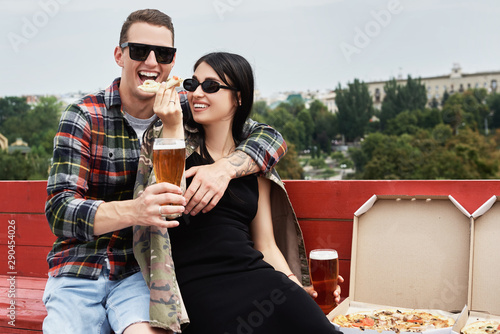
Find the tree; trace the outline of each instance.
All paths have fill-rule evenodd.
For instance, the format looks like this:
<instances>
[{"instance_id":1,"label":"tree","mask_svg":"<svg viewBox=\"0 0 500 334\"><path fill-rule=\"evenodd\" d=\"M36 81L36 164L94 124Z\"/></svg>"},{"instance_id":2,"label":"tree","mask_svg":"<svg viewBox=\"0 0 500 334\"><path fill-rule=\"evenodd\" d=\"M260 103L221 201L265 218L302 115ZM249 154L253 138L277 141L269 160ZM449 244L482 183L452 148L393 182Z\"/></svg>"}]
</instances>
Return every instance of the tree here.
<instances>
[{"instance_id":1,"label":"tree","mask_svg":"<svg viewBox=\"0 0 500 334\"><path fill-rule=\"evenodd\" d=\"M309 111L305 109L300 111L295 121L303 125L302 129L301 138L298 149L302 150L306 149L310 147L312 143L315 126L314 122Z\"/></svg>"},{"instance_id":2,"label":"tree","mask_svg":"<svg viewBox=\"0 0 500 334\"><path fill-rule=\"evenodd\" d=\"M458 133L458 128L462 125L464 116L463 105L463 98L461 94L454 94L449 97L443 107L442 111L443 117L443 123L448 124L452 127L454 135Z\"/></svg>"},{"instance_id":3,"label":"tree","mask_svg":"<svg viewBox=\"0 0 500 334\"><path fill-rule=\"evenodd\" d=\"M450 140L453 135L452 128L448 125L443 124L439 124L432 130L431 134L432 138L436 141L437 145L443 146Z\"/></svg>"},{"instance_id":4,"label":"tree","mask_svg":"<svg viewBox=\"0 0 500 334\"><path fill-rule=\"evenodd\" d=\"M391 135L414 134L419 130L418 123L418 114L422 112L418 111L413 111L411 112L407 110L400 113L393 118L388 120L385 133Z\"/></svg>"},{"instance_id":5,"label":"tree","mask_svg":"<svg viewBox=\"0 0 500 334\"><path fill-rule=\"evenodd\" d=\"M483 179L498 178L500 152L497 149L496 143L493 138L485 137L478 132L471 129L462 130L459 135L451 138L451 139L447 144L447 150L454 150L461 160L467 173L464 176L464 178L479 179Z\"/></svg>"},{"instance_id":6,"label":"tree","mask_svg":"<svg viewBox=\"0 0 500 334\"><path fill-rule=\"evenodd\" d=\"M300 165L297 152L294 145L290 144L288 148L287 154L281 159L279 161L276 167L276 169L280 176L283 180L288 179L304 179L304 171Z\"/></svg>"},{"instance_id":7,"label":"tree","mask_svg":"<svg viewBox=\"0 0 500 334\"><path fill-rule=\"evenodd\" d=\"M62 103L58 101L54 96L48 97L41 97L39 102L32 107L21 111L16 114L12 114L3 122L2 131L9 141L14 141L18 138L21 138L31 146L40 144L40 140L47 137L48 132L51 138L48 144L51 152L53 138L57 129L60 116L63 108Z\"/></svg>"},{"instance_id":8,"label":"tree","mask_svg":"<svg viewBox=\"0 0 500 334\"><path fill-rule=\"evenodd\" d=\"M253 104L252 109L252 114L251 112L252 118L256 116L254 115L261 115L265 117L268 113L269 111L269 107L268 107L266 102L264 101L257 101Z\"/></svg>"},{"instance_id":9,"label":"tree","mask_svg":"<svg viewBox=\"0 0 500 334\"><path fill-rule=\"evenodd\" d=\"M382 135L382 138L376 138L377 143L372 143L368 146L371 152L370 159L365 166L363 177L365 179L411 179L411 174L415 171L414 166L414 160L420 156L419 150L413 146L411 142L412 136L406 134L401 136L388 136ZM365 144L370 139L371 135L362 143Z\"/></svg>"},{"instance_id":10,"label":"tree","mask_svg":"<svg viewBox=\"0 0 500 334\"><path fill-rule=\"evenodd\" d=\"M390 137L379 132L375 132L365 136L360 148L351 147L348 152L350 156L354 163L356 171L356 178L363 179L365 167L372 158L377 147L384 145L386 141L390 140Z\"/></svg>"},{"instance_id":11,"label":"tree","mask_svg":"<svg viewBox=\"0 0 500 334\"><path fill-rule=\"evenodd\" d=\"M48 148L50 153L52 153L53 139L58 127L59 121L63 107L62 103L53 96L41 97L40 100L29 113L29 120L27 120L26 128L31 132L25 136L26 140L30 145L41 144ZM48 145L46 144L48 139Z\"/></svg>"},{"instance_id":12,"label":"tree","mask_svg":"<svg viewBox=\"0 0 500 334\"><path fill-rule=\"evenodd\" d=\"M491 124L490 124L492 128L496 129L500 128L500 94L495 93L488 96L486 100L490 110L492 113L492 120Z\"/></svg>"},{"instance_id":13,"label":"tree","mask_svg":"<svg viewBox=\"0 0 500 334\"><path fill-rule=\"evenodd\" d=\"M468 127L477 130L481 129L481 131L486 132L486 128L487 118L490 112L488 105L485 103L486 91L482 89L475 89L473 90L468 90L463 93L454 94L450 96L443 107L443 121L446 123L451 125L454 130L454 133L457 134L460 127Z\"/></svg>"},{"instance_id":14,"label":"tree","mask_svg":"<svg viewBox=\"0 0 500 334\"><path fill-rule=\"evenodd\" d=\"M5 151L0 150L0 180L27 180L30 176L34 169L30 164L28 158L19 152L9 153Z\"/></svg>"},{"instance_id":15,"label":"tree","mask_svg":"<svg viewBox=\"0 0 500 334\"><path fill-rule=\"evenodd\" d=\"M327 107L320 101L318 100L312 100L314 101L310 104L309 111L310 114L312 119L314 120L321 114L327 113L328 111Z\"/></svg>"},{"instance_id":16,"label":"tree","mask_svg":"<svg viewBox=\"0 0 500 334\"><path fill-rule=\"evenodd\" d=\"M361 178L364 174L364 168L367 163L368 163L369 159L369 158L363 149L356 147L350 147L348 150L348 154L354 164L355 173L355 177L357 178ZM371 136L372 134L368 135Z\"/></svg>"},{"instance_id":17,"label":"tree","mask_svg":"<svg viewBox=\"0 0 500 334\"><path fill-rule=\"evenodd\" d=\"M263 123L268 124L270 123L266 121L266 117L263 116L263 115L255 113L256 114L252 114L251 119L259 123Z\"/></svg>"},{"instance_id":18,"label":"tree","mask_svg":"<svg viewBox=\"0 0 500 334\"><path fill-rule=\"evenodd\" d=\"M321 111L316 115L316 118L314 120L315 127L314 128L313 141L313 145L319 147L323 151L327 153L331 152L332 141L335 137L337 133L336 130L337 128L336 119L334 115L328 111L326 109Z\"/></svg>"},{"instance_id":19,"label":"tree","mask_svg":"<svg viewBox=\"0 0 500 334\"><path fill-rule=\"evenodd\" d=\"M9 180L47 179L48 169L53 146L53 139L56 133L62 108L62 105L54 96L48 97L41 97L39 102L32 107L25 103L26 98L10 98L0 99L0 106L5 107L2 111L2 115L8 115L2 123L2 131L9 141L13 141L18 138L21 138L29 144L31 152L25 155L20 155L20 153L8 154L5 151L0 160L2 167L0 171L0 179Z\"/></svg>"},{"instance_id":20,"label":"tree","mask_svg":"<svg viewBox=\"0 0 500 334\"><path fill-rule=\"evenodd\" d=\"M491 179L499 177L499 162L500 154L497 149L497 144L494 138L488 138L468 127L464 128L456 135L452 135L451 127L440 123L431 131L422 129L413 135L405 134L397 136L378 133L367 136L358 151L352 152L351 157L356 166L357 177L363 179Z\"/></svg>"},{"instance_id":21,"label":"tree","mask_svg":"<svg viewBox=\"0 0 500 334\"><path fill-rule=\"evenodd\" d=\"M415 134L421 129L432 129L442 122L440 110L427 108L422 111L420 110L409 111L407 110L400 113L394 118L389 120L386 127L385 133L390 135Z\"/></svg>"},{"instance_id":22,"label":"tree","mask_svg":"<svg viewBox=\"0 0 500 334\"><path fill-rule=\"evenodd\" d=\"M441 102L441 106L444 106L450 95L447 91L446 89L443 94L443 96Z\"/></svg>"},{"instance_id":23,"label":"tree","mask_svg":"<svg viewBox=\"0 0 500 334\"><path fill-rule=\"evenodd\" d=\"M436 108L432 108L432 109L427 108L421 112L417 112L418 118L418 126L421 128L428 129L432 129L437 125L442 123L442 116L440 110Z\"/></svg>"},{"instance_id":24,"label":"tree","mask_svg":"<svg viewBox=\"0 0 500 334\"><path fill-rule=\"evenodd\" d=\"M366 84L355 79L353 83L348 83L348 87L346 89L342 89L340 84L336 90L336 99L335 99L338 109L337 117L338 125L338 132L344 136L346 140L351 142L358 138L362 138L364 135L369 121L373 114L373 103Z\"/></svg>"},{"instance_id":25,"label":"tree","mask_svg":"<svg viewBox=\"0 0 500 334\"><path fill-rule=\"evenodd\" d=\"M398 100L398 94L399 86L396 81L397 80L393 79L385 83L384 88L385 96L383 100L381 109L380 114L380 123L382 130L385 130L388 121L396 117L398 113L402 112L400 105L401 104Z\"/></svg>"},{"instance_id":26,"label":"tree","mask_svg":"<svg viewBox=\"0 0 500 334\"><path fill-rule=\"evenodd\" d=\"M304 125L299 121L295 119L290 119L292 120L287 121L283 128L281 132L282 135L287 143L295 144L294 145L302 148L304 139Z\"/></svg>"},{"instance_id":27,"label":"tree","mask_svg":"<svg viewBox=\"0 0 500 334\"><path fill-rule=\"evenodd\" d=\"M439 101L435 98L437 97L433 97L431 101L430 103L429 101L429 107L435 109L433 108L438 108L439 106Z\"/></svg>"},{"instance_id":28,"label":"tree","mask_svg":"<svg viewBox=\"0 0 500 334\"><path fill-rule=\"evenodd\" d=\"M285 108L283 103L282 103L274 110L268 113L266 120L269 125L273 126L276 130L281 131L283 129L285 125L288 121L293 120L293 118L290 112Z\"/></svg>"},{"instance_id":29,"label":"tree","mask_svg":"<svg viewBox=\"0 0 500 334\"><path fill-rule=\"evenodd\" d=\"M289 97L288 103L285 103L284 107L288 109L288 110L293 116L297 116L299 112L305 109L305 107L304 100L299 96L294 96L290 98Z\"/></svg>"},{"instance_id":30,"label":"tree","mask_svg":"<svg viewBox=\"0 0 500 334\"><path fill-rule=\"evenodd\" d=\"M390 80L385 84L384 89L386 94L382 103L382 107L380 115L380 118L382 130L385 130L388 121L392 119L405 110L411 111L416 110L423 110L427 103L427 96L425 86L422 84L420 79L413 79L408 75L406 85L399 85L395 79Z\"/></svg>"},{"instance_id":31,"label":"tree","mask_svg":"<svg viewBox=\"0 0 500 334\"><path fill-rule=\"evenodd\" d=\"M266 123L273 127L281 133L288 145L293 144L300 150L307 148L310 142L311 125L312 121L306 108L299 112L299 117L293 117L290 111L291 106L287 103L281 103L276 109L268 112L266 116L259 114L255 115L254 119L261 122Z\"/></svg>"},{"instance_id":32,"label":"tree","mask_svg":"<svg viewBox=\"0 0 500 334\"><path fill-rule=\"evenodd\" d=\"M467 116L472 120L468 123L475 125L475 129L479 130L484 133L488 133L487 132L488 117L490 112L488 106L485 101L486 100L487 92L485 88L476 89L468 90L463 93L464 99L464 109Z\"/></svg>"},{"instance_id":33,"label":"tree","mask_svg":"<svg viewBox=\"0 0 500 334\"><path fill-rule=\"evenodd\" d=\"M10 135L12 128L7 124L4 123L9 119L15 118L21 120L26 119L30 108L29 104L26 102L26 98L20 97L6 97L4 98L0 98L0 133L6 136L9 141L14 141L17 137L14 135Z\"/></svg>"}]
</instances>

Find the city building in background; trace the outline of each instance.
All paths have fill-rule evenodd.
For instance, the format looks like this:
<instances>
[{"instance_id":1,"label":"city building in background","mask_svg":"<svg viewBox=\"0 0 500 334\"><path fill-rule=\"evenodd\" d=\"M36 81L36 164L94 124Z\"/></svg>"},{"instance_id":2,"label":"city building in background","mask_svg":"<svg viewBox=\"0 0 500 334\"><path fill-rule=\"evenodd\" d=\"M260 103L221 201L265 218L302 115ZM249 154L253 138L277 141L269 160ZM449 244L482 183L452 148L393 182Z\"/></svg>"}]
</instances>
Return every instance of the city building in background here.
<instances>
[{"instance_id":1,"label":"city building in background","mask_svg":"<svg viewBox=\"0 0 500 334\"><path fill-rule=\"evenodd\" d=\"M9 145L8 140L5 136L0 133L0 150L5 151L9 153L20 152L23 154L28 154L31 150L31 149L26 142L21 139L23 138L17 138L17 140Z\"/></svg>"},{"instance_id":2,"label":"city building in background","mask_svg":"<svg viewBox=\"0 0 500 334\"><path fill-rule=\"evenodd\" d=\"M428 103L430 104L434 99L441 103L445 91L450 95L459 92L463 92L468 89L479 88L485 88L488 93L495 93L499 92L498 83L500 80L500 71L493 71L473 73L463 73L459 64L454 64L450 74L444 75L420 78L422 84L426 86ZM278 93L266 98L256 95L256 100L264 100L271 109L275 108L281 103L289 101L291 97L301 96L306 107L315 99L321 101L331 113L336 113L338 110L335 100L336 95L334 90L328 90L326 91L286 92ZM384 87L389 80L381 81L366 82L370 93L373 99L374 107L380 109L385 96ZM405 85L407 79L400 75L396 80L397 84Z\"/></svg>"},{"instance_id":3,"label":"city building in background","mask_svg":"<svg viewBox=\"0 0 500 334\"><path fill-rule=\"evenodd\" d=\"M31 149L26 142L21 139L23 138L17 138L16 141L9 145L8 150L9 153L17 152L21 152L22 154L26 154L30 152L32 150Z\"/></svg>"},{"instance_id":4,"label":"city building in background","mask_svg":"<svg viewBox=\"0 0 500 334\"><path fill-rule=\"evenodd\" d=\"M454 64L451 73L447 75L420 78L422 83L426 86L428 103L435 99L441 101L445 92L451 95L457 92L463 92L469 89L480 88L486 89L488 93L494 93L498 92L498 83L500 80L500 71L481 72L468 74L463 73L459 64ZM380 109L383 100L385 96L384 87L387 81L378 81L374 82L367 82L370 94L373 98L374 107ZM407 78L399 77L395 80L402 85L406 84Z\"/></svg>"},{"instance_id":5,"label":"city building in background","mask_svg":"<svg viewBox=\"0 0 500 334\"><path fill-rule=\"evenodd\" d=\"M336 113L338 109L335 102L335 97L336 95L334 90L321 91L317 91L295 92L284 92L278 93L266 98L262 97L259 95L255 95L255 101L265 101L268 106L272 109L274 109L281 103L285 103L289 102L293 98L301 98L304 103L306 108L309 108L310 103L315 100L321 101L327 108L329 112Z\"/></svg>"},{"instance_id":6,"label":"city building in background","mask_svg":"<svg viewBox=\"0 0 500 334\"><path fill-rule=\"evenodd\" d=\"M8 139L0 133L0 150L7 150L8 148Z\"/></svg>"}]
</instances>

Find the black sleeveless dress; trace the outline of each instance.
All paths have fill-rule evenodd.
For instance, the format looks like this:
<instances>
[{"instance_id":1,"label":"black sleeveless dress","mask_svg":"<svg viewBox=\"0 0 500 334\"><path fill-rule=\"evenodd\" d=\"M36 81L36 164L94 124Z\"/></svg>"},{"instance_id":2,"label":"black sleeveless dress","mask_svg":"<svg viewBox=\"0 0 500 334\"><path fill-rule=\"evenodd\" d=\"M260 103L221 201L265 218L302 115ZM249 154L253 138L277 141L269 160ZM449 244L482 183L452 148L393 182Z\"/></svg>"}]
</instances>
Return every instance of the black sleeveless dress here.
<instances>
[{"instance_id":1,"label":"black sleeveless dress","mask_svg":"<svg viewBox=\"0 0 500 334\"><path fill-rule=\"evenodd\" d=\"M303 334L338 333L314 301L305 291L283 274L264 261L262 253L254 249L250 234L249 225L256 213L258 200L258 182L255 174L230 181L228 189L216 207L206 214L200 213L187 219L182 219L179 226L169 230L176 273L181 292L191 322L181 333L186 334L200 333L208 334L284 334L299 333ZM193 153L186 162L186 168L206 163L197 153Z\"/></svg>"}]
</instances>

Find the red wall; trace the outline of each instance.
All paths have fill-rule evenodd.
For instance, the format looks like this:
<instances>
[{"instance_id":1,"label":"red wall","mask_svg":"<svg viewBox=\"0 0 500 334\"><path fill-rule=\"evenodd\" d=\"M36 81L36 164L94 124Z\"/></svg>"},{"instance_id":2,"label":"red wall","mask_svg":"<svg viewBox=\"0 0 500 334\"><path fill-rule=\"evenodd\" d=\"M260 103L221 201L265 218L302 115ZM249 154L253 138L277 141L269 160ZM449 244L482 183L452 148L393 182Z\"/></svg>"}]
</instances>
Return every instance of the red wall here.
<instances>
[{"instance_id":1,"label":"red wall","mask_svg":"<svg viewBox=\"0 0 500 334\"><path fill-rule=\"evenodd\" d=\"M338 250L341 263L341 273L347 281L343 286L343 291L348 292L349 270L351 254L352 222L354 212L373 195L451 195L468 211L472 213L491 197L500 194L500 180L424 181L291 181L285 181L286 187L302 228L307 249L331 247ZM45 258L55 237L53 236L45 219L44 208L46 193L46 181L0 181L0 253L7 254L8 223L15 220L16 232L16 269L19 276L46 277L47 269ZM7 272L7 259L4 255L0 260L0 275Z\"/></svg>"}]
</instances>

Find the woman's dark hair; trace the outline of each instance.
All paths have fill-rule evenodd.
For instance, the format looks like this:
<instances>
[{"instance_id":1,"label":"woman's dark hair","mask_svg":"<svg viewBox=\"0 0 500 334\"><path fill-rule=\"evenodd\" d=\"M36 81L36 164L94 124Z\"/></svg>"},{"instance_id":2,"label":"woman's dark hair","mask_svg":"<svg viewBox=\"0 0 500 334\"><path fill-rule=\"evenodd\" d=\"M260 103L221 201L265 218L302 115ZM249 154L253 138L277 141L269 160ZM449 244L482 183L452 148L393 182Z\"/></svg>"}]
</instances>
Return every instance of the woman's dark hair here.
<instances>
[{"instance_id":1,"label":"woman's dark hair","mask_svg":"<svg viewBox=\"0 0 500 334\"><path fill-rule=\"evenodd\" d=\"M237 106L233 119L232 128L232 133L236 146L244 139L243 132L243 127L251 112L253 104L254 92L254 79L252 67L246 59L240 55L223 52L215 52L204 55L194 64L194 71L203 62L210 65L224 83L228 86L235 87L238 91L233 91L235 102ZM190 112L186 123L191 127L198 129L202 136L203 140L200 146L203 157L208 158L212 160L209 156L205 146L203 127L194 121ZM238 92L240 97L238 99Z\"/></svg>"}]
</instances>

